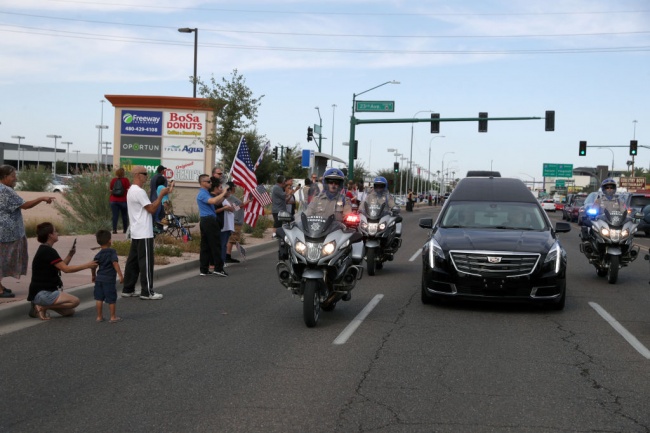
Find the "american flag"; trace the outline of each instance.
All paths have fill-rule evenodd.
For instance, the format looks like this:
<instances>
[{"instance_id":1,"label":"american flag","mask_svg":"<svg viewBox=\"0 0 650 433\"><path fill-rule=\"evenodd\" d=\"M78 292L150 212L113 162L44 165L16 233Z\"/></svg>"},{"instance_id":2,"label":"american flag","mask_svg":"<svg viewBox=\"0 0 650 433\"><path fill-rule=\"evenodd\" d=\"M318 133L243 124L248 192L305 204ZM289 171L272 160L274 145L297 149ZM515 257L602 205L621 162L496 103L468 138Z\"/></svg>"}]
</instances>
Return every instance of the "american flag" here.
<instances>
[{"instance_id":1,"label":"american flag","mask_svg":"<svg viewBox=\"0 0 650 433\"><path fill-rule=\"evenodd\" d=\"M250 191L253 197L263 206L267 206L271 204L272 202L271 198L265 187L263 185L259 185L258 187Z\"/></svg>"},{"instance_id":2,"label":"american flag","mask_svg":"<svg viewBox=\"0 0 650 433\"><path fill-rule=\"evenodd\" d=\"M244 200L246 201L251 193L254 197L245 208L244 222L253 228L256 224L257 220L264 211L264 195L259 189L261 188L268 198L270 204L270 197L263 186L258 186L255 171L261 162L267 150L270 146L270 141L266 143L259 157L253 166L249 150L244 137L242 136L237 153L231 172L232 177L235 184L239 185L245 189Z\"/></svg>"},{"instance_id":3,"label":"american flag","mask_svg":"<svg viewBox=\"0 0 650 433\"><path fill-rule=\"evenodd\" d=\"M254 171L254 167L248 147L243 136L242 136L234 162L231 171L231 175L234 183L242 187L246 191L251 191L257 187L257 180Z\"/></svg>"}]
</instances>

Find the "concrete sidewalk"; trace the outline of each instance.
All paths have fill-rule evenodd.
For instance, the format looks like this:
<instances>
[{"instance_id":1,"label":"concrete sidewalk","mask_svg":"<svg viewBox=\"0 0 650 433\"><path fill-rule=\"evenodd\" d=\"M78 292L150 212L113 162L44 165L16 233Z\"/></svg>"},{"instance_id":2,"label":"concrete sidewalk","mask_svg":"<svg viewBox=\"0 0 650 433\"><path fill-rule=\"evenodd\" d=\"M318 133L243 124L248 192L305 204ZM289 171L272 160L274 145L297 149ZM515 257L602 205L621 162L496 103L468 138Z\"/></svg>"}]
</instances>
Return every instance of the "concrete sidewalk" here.
<instances>
[{"instance_id":1,"label":"concrete sidewalk","mask_svg":"<svg viewBox=\"0 0 650 433\"><path fill-rule=\"evenodd\" d=\"M31 262L40 244L35 238L28 238L29 264L27 274L18 280L11 277L2 278L2 285L12 290L16 296L12 298L0 298L0 325L5 324L17 318L27 317L30 305L26 300L31 279ZM73 242L77 238L76 252L69 265L77 265L91 261L97 253L98 244L94 235L82 235L80 236L61 236L54 246L61 257L65 257L72 246ZM93 289L94 285L91 280L91 270L85 270L80 272L68 274L62 273L63 286L64 290L80 298L82 302L93 300ZM158 281L170 276L194 270L199 273L198 253L185 256L171 265L154 265L154 281ZM274 241L265 240L255 245L246 245L247 256ZM127 235L119 233L111 235L113 240L125 240ZM117 282L118 296L123 286ZM122 272L125 272L122 262L126 258L120 257Z\"/></svg>"}]
</instances>

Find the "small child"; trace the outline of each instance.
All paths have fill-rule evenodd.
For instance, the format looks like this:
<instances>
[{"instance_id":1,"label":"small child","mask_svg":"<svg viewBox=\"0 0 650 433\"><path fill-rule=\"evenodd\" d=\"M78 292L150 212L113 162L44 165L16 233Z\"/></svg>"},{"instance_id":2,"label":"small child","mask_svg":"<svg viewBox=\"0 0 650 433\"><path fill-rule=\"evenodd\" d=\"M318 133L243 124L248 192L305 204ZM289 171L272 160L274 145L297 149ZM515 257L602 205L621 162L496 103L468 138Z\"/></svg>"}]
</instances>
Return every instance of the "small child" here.
<instances>
[{"instance_id":1,"label":"small child","mask_svg":"<svg viewBox=\"0 0 650 433\"><path fill-rule=\"evenodd\" d=\"M116 316L116 302L117 298L116 283L116 275L119 276L120 283L123 283L123 275L118 261L118 257L115 249L111 248L111 233L107 230L99 230L96 234L96 239L101 248L98 254L94 257L94 261L98 262L98 270L92 269L92 280L95 284L94 291L94 299L96 300L97 322L103 322L103 303L105 302L109 305L110 315L109 323L116 323L122 320L121 318Z\"/></svg>"}]
</instances>

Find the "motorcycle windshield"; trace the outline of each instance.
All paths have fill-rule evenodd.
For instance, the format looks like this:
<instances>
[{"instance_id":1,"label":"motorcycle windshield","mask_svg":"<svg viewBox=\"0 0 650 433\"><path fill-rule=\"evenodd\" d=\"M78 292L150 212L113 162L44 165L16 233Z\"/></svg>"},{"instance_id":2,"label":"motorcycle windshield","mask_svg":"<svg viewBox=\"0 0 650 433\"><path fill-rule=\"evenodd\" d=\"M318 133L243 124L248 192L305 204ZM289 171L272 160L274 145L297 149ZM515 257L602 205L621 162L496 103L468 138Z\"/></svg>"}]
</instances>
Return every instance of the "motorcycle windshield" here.
<instances>
[{"instance_id":1,"label":"motorcycle windshield","mask_svg":"<svg viewBox=\"0 0 650 433\"><path fill-rule=\"evenodd\" d=\"M613 226L623 226L625 222L626 216L625 212L619 210L615 210L609 211L606 208L604 211L604 216L607 223Z\"/></svg>"},{"instance_id":2,"label":"motorcycle windshield","mask_svg":"<svg viewBox=\"0 0 650 433\"><path fill-rule=\"evenodd\" d=\"M301 219L303 231L305 235L311 238L319 238L323 237L332 230L333 226L337 225L332 223L335 221L335 216L331 215L327 218L320 216L308 216L304 213L301 214Z\"/></svg>"},{"instance_id":3,"label":"motorcycle windshield","mask_svg":"<svg viewBox=\"0 0 650 433\"><path fill-rule=\"evenodd\" d=\"M380 219L384 211L386 203L380 203L380 200L376 197L372 197L364 203L364 212L368 219L372 220L376 220Z\"/></svg>"}]
</instances>

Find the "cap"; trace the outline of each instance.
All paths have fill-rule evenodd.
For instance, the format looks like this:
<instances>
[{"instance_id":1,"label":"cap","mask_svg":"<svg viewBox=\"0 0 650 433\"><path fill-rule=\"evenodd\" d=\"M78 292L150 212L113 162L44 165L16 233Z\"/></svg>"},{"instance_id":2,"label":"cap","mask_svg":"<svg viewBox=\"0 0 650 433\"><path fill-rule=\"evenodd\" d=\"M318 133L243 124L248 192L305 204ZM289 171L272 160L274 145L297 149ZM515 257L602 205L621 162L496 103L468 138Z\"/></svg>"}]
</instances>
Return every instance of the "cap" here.
<instances>
[{"instance_id":1,"label":"cap","mask_svg":"<svg viewBox=\"0 0 650 433\"><path fill-rule=\"evenodd\" d=\"M166 170L166 167L165 167L161 165L159 165L157 169L157 172L160 173L165 170Z\"/></svg>"}]
</instances>

